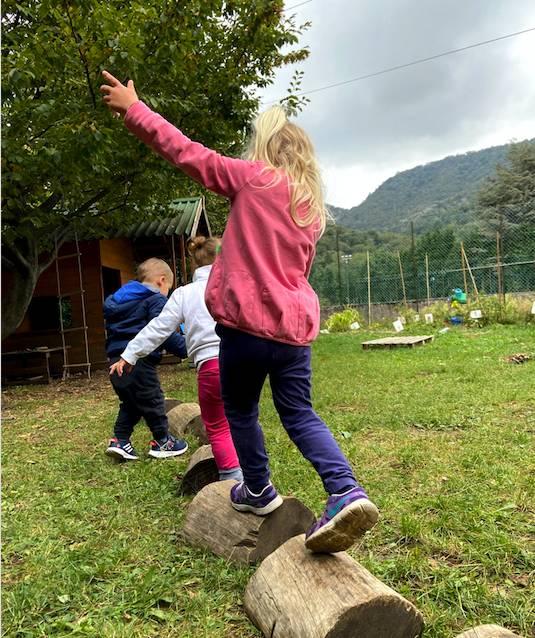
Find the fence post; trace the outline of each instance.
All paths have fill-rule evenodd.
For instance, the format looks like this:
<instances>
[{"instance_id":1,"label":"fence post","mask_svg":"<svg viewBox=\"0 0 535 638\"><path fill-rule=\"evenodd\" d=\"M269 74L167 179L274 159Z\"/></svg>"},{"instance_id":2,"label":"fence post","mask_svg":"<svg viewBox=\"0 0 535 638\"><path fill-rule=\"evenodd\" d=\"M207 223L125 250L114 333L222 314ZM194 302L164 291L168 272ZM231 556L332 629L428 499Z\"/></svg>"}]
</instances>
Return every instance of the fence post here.
<instances>
[{"instance_id":1,"label":"fence post","mask_svg":"<svg viewBox=\"0 0 535 638\"><path fill-rule=\"evenodd\" d=\"M370 255L368 250L367 253L367 270L368 298L368 327L371 323L371 290L370 267Z\"/></svg>"},{"instance_id":2,"label":"fence post","mask_svg":"<svg viewBox=\"0 0 535 638\"><path fill-rule=\"evenodd\" d=\"M400 251L398 251L398 261L399 265L401 282L402 286L403 298L405 308L407 308L408 304L407 303L407 299L405 283L403 269L400 255Z\"/></svg>"},{"instance_id":3,"label":"fence post","mask_svg":"<svg viewBox=\"0 0 535 638\"><path fill-rule=\"evenodd\" d=\"M461 242L461 248L463 257L471 279L477 301L479 301L479 297L478 290L475 279L468 261L463 242Z\"/></svg>"},{"instance_id":4,"label":"fence post","mask_svg":"<svg viewBox=\"0 0 535 638\"><path fill-rule=\"evenodd\" d=\"M337 256L337 265L338 287L338 297L339 305L342 306L342 295L341 272L340 259L339 236L339 229L338 225L335 225L336 250Z\"/></svg>"},{"instance_id":5,"label":"fence post","mask_svg":"<svg viewBox=\"0 0 535 638\"><path fill-rule=\"evenodd\" d=\"M467 276L466 272L466 268L464 252L464 243L465 242L461 241L460 248L461 268L463 273L464 289L464 291L467 295L468 293Z\"/></svg>"},{"instance_id":6,"label":"fence post","mask_svg":"<svg viewBox=\"0 0 535 638\"><path fill-rule=\"evenodd\" d=\"M419 300L418 279L416 259L415 249L414 226L414 222L412 221L410 222L411 232L411 244L412 256L413 274L414 288L416 307L417 312L419 312Z\"/></svg>"},{"instance_id":7,"label":"fence post","mask_svg":"<svg viewBox=\"0 0 535 638\"><path fill-rule=\"evenodd\" d=\"M430 292L429 271L429 264L428 255L426 252L425 257L426 279L427 304L429 307L430 303Z\"/></svg>"},{"instance_id":8,"label":"fence post","mask_svg":"<svg viewBox=\"0 0 535 638\"><path fill-rule=\"evenodd\" d=\"M501 261L501 236L499 230L496 233L496 246L497 268L498 290L498 298L502 304L505 302L505 295L503 277L503 273Z\"/></svg>"}]
</instances>

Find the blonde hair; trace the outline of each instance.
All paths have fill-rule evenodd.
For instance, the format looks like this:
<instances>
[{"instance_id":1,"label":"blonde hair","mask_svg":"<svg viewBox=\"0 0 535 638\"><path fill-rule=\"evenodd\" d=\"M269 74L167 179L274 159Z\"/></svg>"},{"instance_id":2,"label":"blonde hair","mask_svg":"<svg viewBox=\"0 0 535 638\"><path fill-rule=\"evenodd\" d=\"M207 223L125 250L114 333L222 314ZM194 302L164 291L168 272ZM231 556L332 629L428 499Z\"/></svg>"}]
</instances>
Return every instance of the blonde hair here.
<instances>
[{"instance_id":1,"label":"blonde hair","mask_svg":"<svg viewBox=\"0 0 535 638\"><path fill-rule=\"evenodd\" d=\"M263 161L268 167L278 172L271 185L281 180L280 170L288 177L291 195L290 206L291 217L298 226L304 227L316 222L322 234L326 223L326 211L323 196L323 191L319 168L311 140L302 128L288 121L285 111L281 106L273 106L258 116L253 124L254 130L244 157L252 161ZM303 203L309 207L305 216L299 216L298 209Z\"/></svg>"},{"instance_id":2,"label":"blonde hair","mask_svg":"<svg viewBox=\"0 0 535 638\"><path fill-rule=\"evenodd\" d=\"M154 279L160 276L165 276L171 285L174 280L173 272L166 262L157 258L149 258L137 266L137 275L138 281L143 282L150 279Z\"/></svg>"},{"instance_id":3,"label":"blonde hair","mask_svg":"<svg viewBox=\"0 0 535 638\"><path fill-rule=\"evenodd\" d=\"M212 264L215 260L217 254L221 243L220 238L215 237L198 236L189 240L187 248L190 255L197 266L203 266Z\"/></svg>"}]
</instances>

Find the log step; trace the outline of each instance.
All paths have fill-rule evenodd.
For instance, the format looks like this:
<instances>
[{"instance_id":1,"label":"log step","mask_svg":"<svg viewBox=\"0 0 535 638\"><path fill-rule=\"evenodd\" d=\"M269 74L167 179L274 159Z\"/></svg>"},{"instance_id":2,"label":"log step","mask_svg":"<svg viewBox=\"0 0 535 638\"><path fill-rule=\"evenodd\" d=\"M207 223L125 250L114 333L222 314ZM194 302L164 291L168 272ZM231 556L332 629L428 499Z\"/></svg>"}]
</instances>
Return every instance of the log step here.
<instances>
[{"instance_id":1,"label":"log step","mask_svg":"<svg viewBox=\"0 0 535 638\"><path fill-rule=\"evenodd\" d=\"M266 638L417 638L424 628L422 615L411 603L376 578L344 552L333 554L313 554L304 547L304 536L297 536L287 541L263 561L247 585L244 601L245 610L251 620L263 633Z\"/></svg>"},{"instance_id":2,"label":"log step","mask_svg":"<svg viewBox=\"0 0 535 638\"><path fill-rule=\"evenodd\" d=\"M183 402L177 399L165 398L164 402L165 404L165 410L166 414L172 409L179 405L181 405Z\"/></svg>"},{"instance_id":3,"label":"log step","mask_svg":"<svg viewBox=\"0 0 535 638\"><path fill-rule=\"evenodd\" d=\"M182 403L169 410L167 414L169 425L169 432L176 438L182 438L187 435L192 435L196 437L201 444L208 444L208 439L203 421L201 417L200 408L197 403Z\"/></svg>"},{"instance_id":4,"label":"log step","mask_svg":"<svg viewBox=\"0 0 535 638\"><path fill-rule=\"evenodd\" d=\"M458 635L456 638L521 638L520 636L500 626L493 624L486 624L488 625L483 625L473 628Z\"/></svg>"},{"instance_id":5,"label":"log step","mask_svg":"<svg viewBox=\"0 0 535 638\"><path fill-rule=\"evenodd\" d=\"M307 530L315 520L314 514L295 497L283 497L284 503L269 515L262 517L249 513L239 512L233 509L230 503L230 489L236 482L228 480L211 483L200 491L189 505L182 533L183 540L198 547L209 549L217 555L239 564L251 564L263 559L274 551L288 539Z\"/></svg>"},{"instance_id":6,"label":"log step","mask_svg":"<svg viewBox=\"0 0 535 638\"><path fill-rule=\"evenodd\" d=\"M197 449L192 455L185 473L182 478L179 490L179 495L195 495L208 484L219 481L219 471L214 458L210 445L204 445Z\"/></svg>"}]
</instances>

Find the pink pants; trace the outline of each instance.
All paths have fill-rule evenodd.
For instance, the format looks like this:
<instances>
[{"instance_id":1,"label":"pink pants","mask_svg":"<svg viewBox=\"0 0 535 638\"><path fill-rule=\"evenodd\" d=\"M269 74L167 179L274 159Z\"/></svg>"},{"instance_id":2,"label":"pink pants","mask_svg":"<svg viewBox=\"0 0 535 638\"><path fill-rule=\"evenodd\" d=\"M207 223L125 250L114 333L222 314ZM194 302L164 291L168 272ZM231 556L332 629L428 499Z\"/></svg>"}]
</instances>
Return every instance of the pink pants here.
<instances>
[{"instance_id":1,"label":"pink pants","mask_svg":"<svg viewBox=\"0 0 535 638\"><path fill-rule=\"evenodd\" d=\"M211 359L202 363L198 373L198 395L201 414L212 449L215 460L219 470L226 470L236 468L240 465L231 436L228 422L225 415L223 403L221 395L219 365L218 359Z\"/></svg>"}]
</instances>

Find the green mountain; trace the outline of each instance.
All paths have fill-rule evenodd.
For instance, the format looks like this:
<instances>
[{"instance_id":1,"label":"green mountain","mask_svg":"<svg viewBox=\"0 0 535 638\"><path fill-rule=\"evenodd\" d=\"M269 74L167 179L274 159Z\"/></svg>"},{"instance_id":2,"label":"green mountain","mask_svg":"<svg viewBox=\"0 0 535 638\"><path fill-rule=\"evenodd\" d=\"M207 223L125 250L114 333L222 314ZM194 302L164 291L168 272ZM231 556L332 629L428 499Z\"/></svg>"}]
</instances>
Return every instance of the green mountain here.
<instances>
[{"instance_id":1,"label":"green mountain","mask_svg":"<svg viewBox=\"0 0 535 638\"><path fill-rule=\"evenodd\" d=\"M505 163L510 144L506 144L460 155L452 156L398 173L384 182L359 205L350 209L328 206L338 225L361 230L376 230L408 233L410 226L410 221L414 222L415 232L420 233L450 224L461 225L473 220L473 197L485 179L493 173L497 163Z\"/></svg>"}]
</instances>

